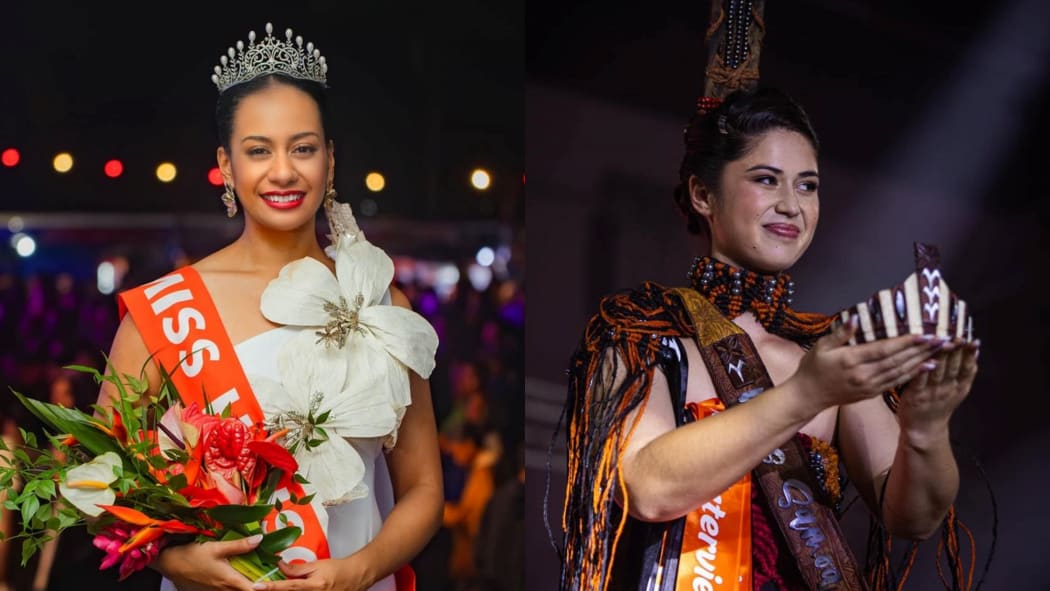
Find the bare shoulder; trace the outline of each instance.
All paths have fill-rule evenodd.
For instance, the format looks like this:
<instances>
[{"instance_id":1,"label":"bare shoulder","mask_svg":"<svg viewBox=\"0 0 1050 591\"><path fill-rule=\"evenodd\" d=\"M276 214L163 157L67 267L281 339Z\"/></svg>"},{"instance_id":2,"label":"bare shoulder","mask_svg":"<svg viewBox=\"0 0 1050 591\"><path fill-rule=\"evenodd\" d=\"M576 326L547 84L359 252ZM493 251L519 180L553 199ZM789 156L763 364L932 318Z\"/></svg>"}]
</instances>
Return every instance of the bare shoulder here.
<instances>
[{"instance_id":1,"label":"bare shoulder","mask_svg":"<svg viewBox=\"0 0 1050 591\"><path fill-rule=\"evenodd\" d=\"M393 305L411 309L411 303L407 296L399 288L392 284L389 289L391 296L391 301Z\"/></svg>"}]
</instances>

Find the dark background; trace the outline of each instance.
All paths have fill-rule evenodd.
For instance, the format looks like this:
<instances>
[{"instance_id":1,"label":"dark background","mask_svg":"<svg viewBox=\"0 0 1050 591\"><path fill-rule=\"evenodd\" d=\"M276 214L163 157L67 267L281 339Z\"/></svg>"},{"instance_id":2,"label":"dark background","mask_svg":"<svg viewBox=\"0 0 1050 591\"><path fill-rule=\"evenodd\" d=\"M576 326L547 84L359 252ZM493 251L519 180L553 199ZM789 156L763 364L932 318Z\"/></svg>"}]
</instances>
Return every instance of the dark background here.
<instances>
[{"instance_id":1,"label":"dark background","mask_svg":"<svg viewBox=\"0 0 1050 591\"><path fill-rule=\"evenodd\" d=\"M810 250L791 272L797 283L796 308L832 313L900 281L913 269L912 242L921 240L940 247L944 277L975 314L975 333L982 341L981 368L971 394L953 418L952 435L963 480L956 508L975 536L975 580L995 550L983 589L1047 589L1041 532L1049 522L1037 501L1047 484L1042 457L1050 438L1040 407L1047 392L1046 322L1042 304L1049 247L1044 230L1050 215L1045 143L1050 127L1048 4L1031 0L963 4L945 1L806 0L765 3L767 33L761 58L761 83L786 90L806 107L821 139L821 222ZM710 2L623 4L530 0L527 15L527 80L530 258L544 261L543 273L533 273L526 335L529 589L551 589L557 584L557 557L546 537L545 520L558 541L564 481L564 430L551 438L566 394L565 369L584 326L603 294L647 280L682 286L691 260L704 246L689 236L672 198L682 151L682 131L703 88ZM925 541L905 590L941 588L934 564L938 540ZM857 553L862 557L868 515L860 502L846 514L845 526ZM550 492L549 515L543 513L543 497Z\"/></svg>"}]
</instances>

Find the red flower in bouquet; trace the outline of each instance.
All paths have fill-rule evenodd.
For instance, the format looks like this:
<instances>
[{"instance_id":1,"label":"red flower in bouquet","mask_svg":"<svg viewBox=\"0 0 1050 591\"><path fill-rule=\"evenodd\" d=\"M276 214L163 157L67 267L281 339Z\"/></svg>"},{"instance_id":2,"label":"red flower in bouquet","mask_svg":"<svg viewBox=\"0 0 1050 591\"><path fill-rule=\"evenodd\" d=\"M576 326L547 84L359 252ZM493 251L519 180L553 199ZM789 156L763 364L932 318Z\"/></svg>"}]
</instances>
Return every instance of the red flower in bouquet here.
<instances>
[{"instance_id":1,"label":"red flower in bouquet","mask_svg":"<svg viewBox=\"0 0 1050 591\"><path fill-rule=\"evenodd\" d=\"M188 484L178 492L185 496L193 506L212 507L224 504L239 505L256 503L267 476L274 470L282 472L280 483L288 483L299 466L289 451L273 442L280 434L269 435L262 425L248 425L233 417L220 417L202 412L198 405L192 404L184 408L176 403L166 412L160 427L164 437L157 439L160 453L177 448L187 454L186 464L174 464L182 468L167 469L167 476L184 475Z\"/></svg>"}]
</instances>

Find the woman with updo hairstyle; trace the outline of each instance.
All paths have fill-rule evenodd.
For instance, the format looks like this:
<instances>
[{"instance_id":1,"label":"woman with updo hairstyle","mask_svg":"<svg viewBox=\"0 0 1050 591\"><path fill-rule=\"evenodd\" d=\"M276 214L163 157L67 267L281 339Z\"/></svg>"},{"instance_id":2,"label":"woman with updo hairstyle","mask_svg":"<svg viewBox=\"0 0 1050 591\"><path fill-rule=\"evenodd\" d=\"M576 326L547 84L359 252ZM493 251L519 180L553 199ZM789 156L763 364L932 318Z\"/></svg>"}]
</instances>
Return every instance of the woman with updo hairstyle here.
<instances>
[{"instance_id":1,"label":"woman with updo hairstyle","mask_svg":"<svg viewBox=\"0 0 1050 591\"><path fill-rule=\"evenodd\" d=\"M247 425L264 425L267 434L293 453L305 483L297 494L290 483L276 493L312 499L306 503L286 503L263 522L263 532L295 524L303 533L282 553L276 576L254 580L232 567L229 559L258 547L262 536L184 544L164 536L142 551L157 554L149 566L163 574L161 590L268 590L412 591L416 584L410 563L440 527L444 501L435 419L427 380L433 368L438 336L428 321L411 309L407 297L393 285L394 265L388 254L367 239L347 205L336 200L334 140L329 133L327 106L328 64L318 48L267 24L264 35L253 32L223 55L211 78L219 92L215 108L216 158L225 185L215 207L243 229L232 243L161 277L120 293L122 318L108 358L117 375L144 375L152 395L161 387L161 366L169 373L184 406L208 402L216 414L227 411ZM211 469L212 490L227 496L221 504L243 504L237 493L245 474ZM111 407L119 393L113 384L104 382L98 399L102 410ZM238 455L234 438L200 446ZM319 239L317 219L322 207L327 223L325 245ZM241 456L220 458L242 470Z\"/></svg>"},{"instance_id":2,"label":"woman with updo hairstyle","mask_svg":"<svg viewBox=\"0 0 1050 591\"><path fill-rule=\"evenodd\" d=\"M692 207L689 190L689 178L694 176L711 191L717 194L720 187L722 170L728 162L738 159L748 150L755 139L771 129L783 129L797 132L810 141L815 153L819 153L819 141L806 113L795 101L777 89L768 88L751 93L735 90L714 111L698 111L690 121L684 132L685 152L679 170L680 181L674 191L674 199L687 220L688 233L708 236L706 220Z\"/></svg>"},{"instance_id":3,"label":"woman with updo hairstyle","mask_svg":"<svg viewBox=\"0 0 1050 591\"><path fill-rule=\"evenodd\" d=\"M804 109L782 91L763 88L731 92L721 100L704 97L684 132L684 153L674 200L686 219L689 232L707 237L707 250L693 262L687 286L665 286L650 282L603 297L570 361L567 407L568 471L563 518L565 530L561 590L800 590L820 587L845 589L886 588L885 557L862 573L837 525L847 485L854 486L883 533L919 541L932 535L945 521L958 489L958 470L949 439L948 422L974 381L979 343L913 334L850 345L858 325L856 317L833 329L831 316L792 309L794 286L787 272L807 250L818 225L820 179L817 136Z\"/></svg>"}]
</instances>

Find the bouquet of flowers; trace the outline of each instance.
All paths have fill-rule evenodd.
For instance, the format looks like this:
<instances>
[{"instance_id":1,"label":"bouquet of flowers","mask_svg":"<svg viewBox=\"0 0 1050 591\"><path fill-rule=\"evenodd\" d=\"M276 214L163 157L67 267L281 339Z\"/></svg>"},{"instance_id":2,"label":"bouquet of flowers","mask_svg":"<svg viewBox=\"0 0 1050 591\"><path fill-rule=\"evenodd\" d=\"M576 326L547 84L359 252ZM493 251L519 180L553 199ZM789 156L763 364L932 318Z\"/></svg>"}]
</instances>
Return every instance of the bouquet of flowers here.
<instances>
[{"instance_id":1,"label":"bouquet of flowers","mask_svg":"<svg viewBox=\"0 0 1050 591\"><path fill-rule=\"evenodd\" d=\"M253 581L284 579L277 566L277 553L291 545L302 531L286 522L266 534L261 522L273 511L281 511L281 501L273 500L275 489L288 487L291 503L306 504L312 500L301 487L307 481L297 474L298 465L291 452L280 444L285 433L268 432L264 424L251 425L194 404L184 407L168 375L162 371L162 386L156 395L148 395L146 379L103 373L88 367L70 365L67 369L91 373L100 385L104 379L114 384L119 393L110 408L93 405L94 414L50 404L13 392L22 404L45 425L49 445L40 446L34 433L21 429L25 446L7 450L0 461L0 488L11 491L3 507L21 514L22 530L11 538L22 538L22 564L59 532L72 526L85 526L94 537L93 544L106 553L99 569L118 566L121 580L151 563L165 545L212 540L230 540L265 533L254 551L231 559L232 566ZM310 417L315 424L323 422L325 417Z\"/></svg>"}]
</instances>

